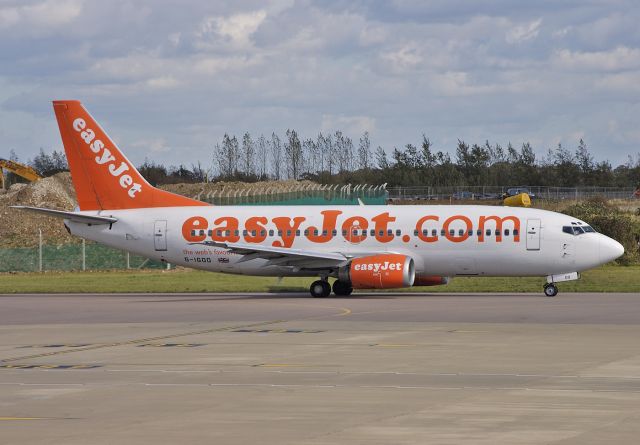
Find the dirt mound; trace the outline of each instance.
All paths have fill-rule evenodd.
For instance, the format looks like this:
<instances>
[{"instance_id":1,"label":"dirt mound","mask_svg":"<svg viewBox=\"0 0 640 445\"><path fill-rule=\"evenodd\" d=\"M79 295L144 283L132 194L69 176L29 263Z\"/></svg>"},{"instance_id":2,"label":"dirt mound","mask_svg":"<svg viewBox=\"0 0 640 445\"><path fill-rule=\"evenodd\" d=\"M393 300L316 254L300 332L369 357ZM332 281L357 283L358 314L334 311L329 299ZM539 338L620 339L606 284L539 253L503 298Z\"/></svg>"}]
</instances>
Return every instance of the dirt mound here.
<instances>
[{"instance_id":1,"label":"dirt mound","mask_svg":"<svg viewBox=\"0 0 640 445\"><path fill-rule=\"evenodd\" d=\"M68 235L60 219L47 217L11 208L9 206L22 205L52 208L66 210L73 210L76 205L75 192L72 185L70 173L60 173L51 177L45 178L30 184L13 184L9 190L0 195L0 247L32 247L38 245L38 231L42 230L44 242L48 244L62 244L80 241Z\"/></svg>"}]
</instances>

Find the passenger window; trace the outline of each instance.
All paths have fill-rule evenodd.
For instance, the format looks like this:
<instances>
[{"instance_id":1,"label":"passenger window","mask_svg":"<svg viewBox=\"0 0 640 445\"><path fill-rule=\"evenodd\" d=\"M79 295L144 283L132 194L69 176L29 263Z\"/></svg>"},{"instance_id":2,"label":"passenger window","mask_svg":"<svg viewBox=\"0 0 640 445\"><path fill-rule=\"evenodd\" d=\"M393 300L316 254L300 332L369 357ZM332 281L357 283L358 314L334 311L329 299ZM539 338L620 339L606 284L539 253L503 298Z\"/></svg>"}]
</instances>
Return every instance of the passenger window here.
<instances>
[{"instance_id":1,"label":"passenger window","mask_svg":"<svg viewBox=\"0 0 640 445\"><path fill-rule=\"evenodd\" d=\"M291 230L287 230L287 236L291 236L292 233Z\"/></svg>"},{"instance_id":2,"label":"passenger window","mask_svg":"<svg viewBox=\"0 0 640 445\"><path fill-rule=\"evenodd\" d=\"M269 236L272 237L274 236L274 231L275 230L271 229L269 231Z\"/></svg>"},{"instance_id":3,"label":"passenger window","mask_svg":"<svg viewBox=\"0 0 640 445\"><path fill-rule=\"evenodd\" d=\"M266 235L266 231L265 230L261 230L260 234L261 236L265 236Z\"/></svg>"},{"instance_id":4,"label":"passenger window","mask_svg":"<svg viewBox=\"0 0 640 445\"><path fill-rule=\"evenodd\" d=\"M387 231L387 235L390 236L394 235L393 234L393 233L392 229L388 229Z\"/></svg>"},{"instance_id":5,"label":"passenger window","mask_svg":"<svg viewBox=\"0 0 640 445\"><path fill-rule=\"evenodd\" d=\"M278 230L278 236L282 236L283 233L282 230Z\"/></svg>"},{"instance_id":6,"label":"passenger window","mask_svg":"<svg viewBox=\"0 0 640 445\"><path fill-rule=\"evenodd\" d=\"M504 235L507 236L509 236L510 232L510 231L509 229L505 229L504 231Z\"/></svg>"},{"instance_id":7,"label":"passenger window","mask_svg":"<svg viewBox=\"0 0 640 445\"><path fill-rule=\"evenodd\" d=\"M345 236L347 235L347 230L342 230L342 235Z\"/></svg>"},{"instance_id":8,"label":"passenger window","mask_svg":"<svg viewBox=\"0 0 640 445\"><path fill-rule=\"evenodd\" d=\"M358 235L358 231L357 230L353 230L352 232L352 236L356 236Z\"/></svg>"},{"instance_id":9,"label":"passenger window","mask_svg":"<svg viewBox=\"0 0 640 445\"><path fill-rule=\"evenodd\" d=\"M337 234L337 230L333 229L335 230L332 230L332 236L336 236Z\"/></svg>"},{"instance_id":10,"label":"passenger window","mask_svg":"<svg viewBox=\"0 0 640 445\"><path fill-rule=\"evenodd\" d=\"M307 236L309 235L309 230L307 229L304 230L304 235Z\"/></svg>"},{"instance_id":11,"label":"passenger window","mask_svg":"<svg viewBox=\"0 0 640 445\"><path fill-rule=\"evenodd\" d=\"M196 236L196 230L191 230L191 236Z\"/></svg>"},{"instance_id":12,"label":"passenger window","mask_svg":"<svg viewBox=\"0 0 640 445\"><path fill-rule=\"evenodd\" d=\"M496 229L495 234L496 236L500 236L500 230Z\"/></svg>"},{"instance_id":13,"label":"passenger window","mask_svg":"<svg viewBox=\"0 0 640 445\"><path fill-rule=\"evenodd\" d=\"M456 235L455 234L455 230L454 229L450 229L449 231L449 235L452 236Z\"/></svg>"},{"instance_id":14,"label":"passenger window","mask_svg":"<svg viewBox=\"0 0 640 445\"><path fill-rule=\"evenodd\" d=\"M474 234L473 230L469 230L468 232L468 236L470 237L473 236L473 232Z\"/></svg>"},{"instance_id":15,"label":"passenger window","mask_svg":"<svg viewBox=\"0 0 640 445\"><path fill-rule=\"evenodd\" d=\"M243 236L247 236L248 235L248 231L247 230L243 230Z\"/></svg>"},{"instance_id":16,"label":"passenger window","mask_svg":"<svg viewBox=\"0 0 640 445\"><path fill-rule=\"evenodd\" d=\"M256 235L256 230L252 230L251 233L251 235L255 237Z\"/></svg>"},{"instance_id":17,"label":"passenger window","mask_svg":"<svg viewBox=\"0 0 640 445\"><path fill-rule=\"evenodd\" d=\"M425 228L422 232L423 235L426 236L428 235L428 230L426 229Z\"/></svg>"},{"instance_id":18,"label":"passenger window","mask_svg":"<svg viewBox=\"0 0 640 445\"><path fill-rule=\"evenodd\" d=\"M432 231L432 237L438 236L437 235L437 231L438 230L434 229Z\"/></svg>"},{"instance_id":19,"label":"passenger window","mask_svg":"<svg viewBox=\"0 0 640 445\"><path fill-rule=\"evenodd\" d=\"M222 236L222 232L221 230L217 230L217 236Z\"/></svg>"},{"instance_id":20,"label":"passenger window","mask_svg":"<svg viewBox=\"0 0 640 445\"><path fill-rule=\"evenodd\" d=\"M519 232L518 229L514 229L513 231L513 235L516 236L517 236Z\"/></svg>"},{"instance_id":21,"label":"passenger window","mask_svg":"<svg viewBox=\"0 0 640 445\"><path fill-rule=\"evenodd\" d=\"M418 230L414 230L414 236L418 236Z\"/></svg>"},{"instance_id":22,"label":"passenger window","mask_svg":"<svg viewBox=\"0 0 640 445\"><path fill-rule=\"evenodd\" d=\"M370 230L370 236L375 236L375 230L371 229L373 230Z\"/></svg>"},{"instance_id":23,"label":"passenger window","mask_svg":"<svg viewBox=\"0 0 640 445\"><path fill-rule=\"evenodd\" d=\"M200 235L203 236L205 235L205 230L200 230Z\"/></svg>"},{"instance_id":24,"label":"passenger window","mask_svg":"<svg viewBox=\"0 0 640 445\"><path fill-rule=\"evenodd\" d=\"M379 236L384 236L384 231L382 230L379 231Z\"/></svg>"},{"instance_id":25,"label":"passenger window","mask_svg":"<svg viewBox=\"0 0 640 445\"><path fill-rule=\"evenodd\" d=\"M481 230L477 230L477 235L479 238L482 234L482 231Z\"/></svg>"},{"instance_id":26,"label":"passenger window","mask_svg":"<svg viewBox=\"0 0 640 445\"><path fill-rule=\"evenodd\" d=\"M492 231L490 230L492 229L487 229L485 233L487 237L488 236L491 236Z\"/></svg>"},{"instance_id":27,"label":"passenger window","mask_svg":"<svg viewBox=\"0 0 640 445\"><path fill-rule=\"evenodd\" d=\"M402 230L398 229L396 231L396 236L401 236L401 231Z\"/></svg>"},{"instance_id":28,"label":"passenger window","mask_svg":"<svg viewBox=\"0 0 640 445\"><path fill-rule=\"evenodd\" d=\"M323 230L322 234L323 236L327 236L328 233L327 230Z\"/></svg>"},{"instance_id":29,"label":"passenger window","mask_svg":"<svg viewBox=\"0 0 640 445\"><path fill-rule=\"evenodd\" d=\"M211 237L213 233L213 232L210 228L208 231L208 236Z\"/></svg>"},{"instance_id":30,"label":"passenger window","mask_svg":"<svg viewBox=\"0 0 640 445\"><path fill-rule=\"evenodd\" d=\"M317 234L319 233L317 229L313 229L315 230L313 231L315 236L319 235Z\"/></svg>"},{"instance_id":31,"label":"passenger window","mask_svg":"<svg viewBox=\"0 0 640 445\"><path fill-rule=\"evenodd\" d=\"M235 230L234 232L235 236L239 236L239 230Z\"/></svg>"},{"instance_id":32,"label":"passenger window","mask_svg":"<svg viewBox=\"0 0 640 445\"><path fill-rule=\"evenodd\" d=\"M441 229L441 233L440 231L441 236L445 236L446 233L444 229Z\"/></svg>"}]
</instances>

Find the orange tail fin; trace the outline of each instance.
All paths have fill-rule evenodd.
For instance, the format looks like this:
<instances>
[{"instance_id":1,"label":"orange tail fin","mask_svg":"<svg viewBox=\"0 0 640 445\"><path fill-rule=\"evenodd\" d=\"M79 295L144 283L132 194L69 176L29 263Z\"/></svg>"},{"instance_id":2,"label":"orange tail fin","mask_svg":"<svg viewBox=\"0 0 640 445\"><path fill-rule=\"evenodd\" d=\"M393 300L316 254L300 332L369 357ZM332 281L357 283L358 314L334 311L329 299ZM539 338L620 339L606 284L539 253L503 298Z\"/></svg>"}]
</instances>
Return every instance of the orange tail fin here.
<instances>
[{"instance_id":1,"label":"orange tail fin","mask_svg":"<svg viewBox=\"0 0 640 445\"><path fill-rule=\"evenodd\" d=\"M189 206L202 206L208 204L158 189L149 184L117 147L79 101L71 100L67 101L54 101L53 105L76 192L80 210L109 210L160 207Z\"/></svg>"}]
</instances>

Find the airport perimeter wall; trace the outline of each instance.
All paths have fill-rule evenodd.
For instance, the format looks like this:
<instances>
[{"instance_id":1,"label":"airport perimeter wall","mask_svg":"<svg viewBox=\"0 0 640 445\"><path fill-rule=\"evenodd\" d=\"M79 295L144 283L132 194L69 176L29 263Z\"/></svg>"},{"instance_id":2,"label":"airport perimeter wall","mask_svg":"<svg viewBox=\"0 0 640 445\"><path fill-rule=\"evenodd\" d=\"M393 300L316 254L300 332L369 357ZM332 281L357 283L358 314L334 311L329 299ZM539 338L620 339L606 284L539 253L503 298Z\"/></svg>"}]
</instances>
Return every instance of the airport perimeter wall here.
<instances>
[{"instance_id":1,"label":"airport perimeter wall","mask_svg":"<svg viewBox=\"0 0 640 445\"><path fill-rule=\"evenodd\" d=\"M448 201L452 199L474 199L478 200L499 198L511 188L527 189L535 199L551 200L555 201L574 200L578 201L596 197L600 197L611 200L633 200L640 199L640 190L632 187L595 187L589 186L571 187L523 186L439 186L391 187L386 189L390 200L443 200Z\"/></svg>"}]
</instances>

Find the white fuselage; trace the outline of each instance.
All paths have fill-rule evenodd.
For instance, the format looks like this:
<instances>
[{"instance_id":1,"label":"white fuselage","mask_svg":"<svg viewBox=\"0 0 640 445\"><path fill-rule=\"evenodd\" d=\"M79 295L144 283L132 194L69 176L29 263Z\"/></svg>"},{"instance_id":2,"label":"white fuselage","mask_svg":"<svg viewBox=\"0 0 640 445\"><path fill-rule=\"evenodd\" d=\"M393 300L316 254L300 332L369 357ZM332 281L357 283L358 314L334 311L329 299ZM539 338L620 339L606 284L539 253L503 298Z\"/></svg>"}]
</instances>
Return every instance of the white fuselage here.
<instances>
[{"instance_id":1,"label":"white fuselage","mask_svg":"<svg viewBox=\"0 0 640 445\"><path fill-rule=\"evenodd\" d=\"M78 213L116 217L118 221L112 225L88 225L65 221L72 234L150 258L197 269L252 275L316 275L311 271L288 266L267 265L267 260L258 258L239 262L242 257L225 249L205 245L207 241L220 240L317 252L333 252L353 256L373 255L383 253L397 253L413 257L417 274L445 276L468 275L493 276L541 276L581 271L610 261L620 255L621 247L616 241L596 232L575 235L563 232L563 227L584 223L570 216L537 209L488 206L436 206L231 206L173 207Z\"/></svg>"}]
</instances>

